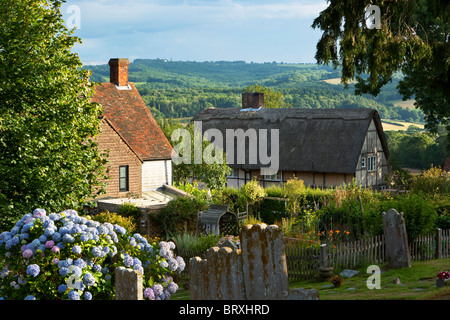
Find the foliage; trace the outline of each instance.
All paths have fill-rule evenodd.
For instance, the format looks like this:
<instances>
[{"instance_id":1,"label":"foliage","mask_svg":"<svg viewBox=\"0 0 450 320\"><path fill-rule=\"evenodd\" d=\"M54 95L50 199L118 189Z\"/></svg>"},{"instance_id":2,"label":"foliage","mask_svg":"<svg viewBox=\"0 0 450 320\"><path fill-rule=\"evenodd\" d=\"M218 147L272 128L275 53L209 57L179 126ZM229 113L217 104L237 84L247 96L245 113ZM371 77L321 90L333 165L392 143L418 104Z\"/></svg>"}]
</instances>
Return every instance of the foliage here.
<instances>
[{"instance_id":1,"label":"foliage","mask_svg":"<svg viewBox=\"0 0 450 320\"><path fill-rule=\"evenodd\" d=\"M389 157L391 162L395 169L407 168L428 169L432 166L441 166L444 164L445 160L450 154L446 149L446 142L447 132L445 128L441 126L439 129L437 134L432 134L428 132L417 132L387 131L385 134L389 148Z\"/></svg>"},{"instance_id":2,"label":"foliage","mask_svg":"<svg viewBox=\"0 0 450 320\"><path fill-rule=\"evenodd\" d=\"M305 188L303 180L295 179L291 179L286 182L283 187L283 193L284 197L288 199L287 205L286 206L289 213L294 216L298 216L306 201L305 194Z\"/></svg>"},{"instance_id":3,"label":"foliage","mask_svg":"<svg viewBox=\"0 0 450 320\"><path fill-rule=\"evenodd\" d=\"M130 234L120 225L108 223L101 223L79 215L73 210L66 210L60 213L46 214L45 210L37 209L33 213L25 214L10 231L6 231L0 234L0 275L1 289L0 296L6 299L33 299L57 300L64 299L77 300L106 299L111 300L115 298L115 268L122 266L135 269L144 275L144 297L148 299L168 299L178 288L171 275L184 269L185 263L182 258L173 256L174 244L162 241L150 243L138 233Z\"/></svg>"},{"instance_id":4,"label":"foliage","mask_svg":"<svg viewBox=\"0 0 450 320\"><path fill-rule=\"evenodd\" d=\"M140 221L142 217L142 213L140 209L133 203L129 202L127 202L120 205L117 213L122 216L131 219L135 225L139 225Z\"/></svg>"},{"instance_id":5,"label":"foliage","mask_svg":"<svg viewBox=\"0 0 450 320\"><path fill-rule=\"evenodd\" d=\"M100 105L91 102L95 84L88 81L89 71L81 69L82 65L77 54L71 52L73 45L81 42L65 25L60 10L62 1L52 0L1 1L0 18L0 174L2 178L0 206L1 228L9 228L19 212L29 211L38 206L57 211L69 207L77 209L81 207L84 200L104 191L103 186L105 159L98 149L95 137L99 132Z\"/></svg>"},{"instance_id":6,"label":"foliage","mask_svg":"<svg viewBox=\"0 0 450 320\"><path fill-rule=\"evenodd\" d=\"M221 235L209 234L207 235L201 234L198 236L193 235L189 233L185 233L183 234L179 234L174 237L174 239L179 249L184 251L191 250L197 252L204 252L208 249L212 247L217 245L220 240L222 236Z\"/></svg>"},{"instance_id":7,"label":"foliage","mask_svg":"<svg viewBox=\"0 0 450 320\"><path fill-rule=\"evenodd\" d=\"M241 95L242 91L255 83L274 92L282 92L284 104L298 108L334 108L367 107L376 109L384 119L401 120L412 122L423 122L423 114L420 110L408 109L393 105L397 101L403 98L396 90L397 78L385 86L377 97L368 95L356 96L339 84L330 84L323 81L340 77L340 71L328 66L313 64L289 64L229 62L220 61L216 62L197 62L179 61L165 62L160 59L137 59L129 66L129 79L135 83L144 101L157 118L188 118L207 108L214 107L218 108L237 107L242 106ZM109 81L109 68L107 64L95 66L85 66L86 69L93 70L91 80L105 82Z\"/></svg>"},{"instance_id":8,"label":"foliage","mask_svg":"<svg viewBox=\"0 0 450 320\"><path fill-rule=\"evenodd\" d=\"M168 139L174 148L180 159L180 163L174 161L173 166L173 179L179 183L184 184L190 181L200 181L204 183L211 189L220 189L225 185L227 175L231 173L231 169L226 163L226 154L221 150L216 150L213 144L206 139L202 139L201 156L201 164L195 158L195 146L196 140L195 135L197 134L194 129L194 123L184 126L180 123L170 119L168 120L159 122L161 128Z\"/></svg>"},{"instance_id":9,"label":"foliage","mask_svg":"<svg viewBox=\"0 0 450 320\"><path fill-rule=\"evenodd\" d=\"M132 234L138 231L137 226L133 218L131 217L125 217L118 214L106 211L92 216L91 217L92 220L97 221L104 224L105 223L109 223L114 225L116 224L122 226L128 232L126 233Z\"/></svg>"},{"instance_id":10,"label":"foliage","mask_svg":"<svg viewBox=\"0 0 450 320\"><path fill-rule=\"evenodd\" d=\"M415 192L421 192L435 197L441 194L450 196L450 174L443 170L437 167L433 167L423 172L421 175L413 177L410 189Z\"/></svg>"},{"instance_id":11,"label":"foliage","mask_svg":"<svg viewBox=\"0 0 450 320\"><path fill-rule=\"evenodd\" d=\"M154 218L162 232L162 238L168 239L175 236L181 232L180 224L196 223L197 212L207 208L207 203L197 198L183 197L177 197L168 202L167 206L163 208L160 212L156 214Z\"/></svg>"},{"instance_id":12,"label":"foliage","mask_svg":"<svg viewBox=\"0 0 450 320\"><path fill-rule=\"evenodd\" d=\"M382 87L391 81L397 72L401 71L405 77L399 81L398 89L404 100L415 97L415 106L424 112L428 128L435 132L439 124L449 125L450 105L448 69L450 64L448 35L449 31L449 5L447 1L426 0L422 1L382 1L377 3L381 12L380 20L381 28L372 30L363 26L365 9L370 3L366 1L349 1L344 6L340 0L332 0L314 21L312 27L322 30L322 36L317 45L316 60L320 63L332 63L335 67L342 66L341 80L346 83L356 78L355 94L368 93L377 95Z\"/></svg>"},{"instance_id":13,"label":"foliage","mask_svg":"<svg viewBox=\"0 0 450 320\"><path fill-rule=\"evenodd\" d=\"M253 179L247 183L243 186L241 188L239 194L240 196L243 200L244 201L250 205L252 205L262 200L260 199L265 196L265 193L264 188L258 183L260 182L255 179Z\"/></svg>"},{"instance_id":14,"label":"foliage","mask_svg":"<svg viewBox=\"0 0 450 320\"><path fill-rule=\"evenodd\" d=\"M336 289L337 288L338 288L343 284L344 280L342 277L336 274L337 275L332 276L330 280L330 281Z\"/></svg>"}]
</instances>

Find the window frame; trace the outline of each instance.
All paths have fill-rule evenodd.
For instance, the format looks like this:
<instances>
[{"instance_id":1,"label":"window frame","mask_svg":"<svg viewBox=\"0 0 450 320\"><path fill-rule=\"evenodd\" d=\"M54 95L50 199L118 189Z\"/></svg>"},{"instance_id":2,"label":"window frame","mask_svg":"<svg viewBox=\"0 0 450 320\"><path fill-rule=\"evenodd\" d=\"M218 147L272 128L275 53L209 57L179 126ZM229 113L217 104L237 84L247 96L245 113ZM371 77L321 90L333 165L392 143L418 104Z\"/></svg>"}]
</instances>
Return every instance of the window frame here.
<instances>
[{"instance_id":1,"label":"window frame","mask_svg":"<svg viewBox=\"0 0 450 320\"><path fill-rule=\"evenodd\" d=\"M366 157L361 157L361 168L366 168Z\"/></svg>"},{"instance_id":2,"label":"window frame","mask_svg":"<svg viewBox=\"0 0 450 320\"><path fill-rule=\"evenodd\" d=\"M125 192L129 191L129 166L127 165L120 165L119 168L119 192ZM125 176L122 176L123 171L121 170L124 169L125 169ZM125 182L125 187L122 187L122 183Z\"/></svg>"},{"instance_id":3,"label":"window frame","mask_svg":"<svg viewBox=\"0 0 450 320\"><path fill-rule=\"evenodd\" d=\"M270 175L263 175L264 180L267 181L276 181L278 182L283 181L283 176L282 171L278 171L276 174ZM276 178L273 178L274 177Z\"/></svg>"},{"instance_id":4,"label":"window frame","mask_svg":"<svg viewBox=\"0 0 450 320\"><path fill-rule=\"evenodd\" d=\"M367 157L368 160L367 171L372 172L377 171L377 159L376 155L374 156Z\"/></svg>"}]
</instances>

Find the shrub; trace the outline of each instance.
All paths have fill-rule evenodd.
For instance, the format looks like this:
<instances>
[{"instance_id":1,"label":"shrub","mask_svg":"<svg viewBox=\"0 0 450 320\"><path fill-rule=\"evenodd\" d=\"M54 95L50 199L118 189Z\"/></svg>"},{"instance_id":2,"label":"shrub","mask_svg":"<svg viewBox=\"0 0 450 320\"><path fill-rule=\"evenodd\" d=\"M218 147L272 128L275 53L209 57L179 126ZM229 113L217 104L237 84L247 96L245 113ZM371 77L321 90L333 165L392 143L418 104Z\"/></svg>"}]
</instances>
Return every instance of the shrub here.
<instances>
[{"instance_id":1,"label":"shrub","mask_svg":"<svg viewBox=\"0 0 450 320\"><path fill-rule=\"evenodd\" d=\"M138 233L131 235L120 225L108 223L101 223L79 215L73 209L47 215L43 209L36 209L33 213L25 214L10 231L6 231L0 234L0 297L7 299L48 299L52 300L67 299L114 299L115 294L114 277L115 268L122 266L140 271L144 276L144 297L148 299L167 299L177 290L177 284L173 282L171 275L184 269L186 263L179 257L173 255L174 244L169 242L150 243Z\"/></svg>"},{"instance_id":2,"label":"shrub","mask_svg":"<svg viewBox=\"0 0 450 320\"><path fill-rule=\"evenodd\" d=\"M205 210L207 207L207 203L196 198L182 197L178 197L168 202L170 203L154 216L155 220L162 232L162 238L168 239L177 235L182 231L183 231L179 224L185 224L185 230L188 224L195 224L198 211Z\"/></svg>"},{"instance_id":3,"label":"shrub","mask_svg":"<svg viewBox=\"0 0 450 320\"><path fill-rule=\"evenodd\" d=\"M450 175L445 171L437 167L433 167L423 172L421 175L413 177L410 189L415 192L420 192L434 196L441 194L445 194L450 195Z\"/></svg>"},{"instance_id":4,"label":"shrub","mask_svg":"<svg viewBox=\"0 0 450 320\"><path fill-rule=\"evenodd\" d=\"M133 217L127 217L119 215L115 213L111 213L107 211L102 213L100 213L92 216L92 219L101 223L110 223L114 225L115 224L119 225L125 228L128 233L134 233L138 231L137 226Z\"/></svg>"},{"instance_id":5,"label":"shrub","mask_svg":"<svg viewBox=\"0 0 450 320\"><path fill-rule=\"evenodd\" d=\"M421 193L411 193L399 196L390 200L383 201L381 204L381 212L386 212L393 207L398 212L403 212L403 216L404 218L409 241L411 242L420 235L433 232L436 224L437 213L434 207Z\"/></svg>"},{"instance_id":6,"label":"shrub","mask_svg":"<svg viewBox=\"0 0 450 320\"><path fill-rule=\"evenodd\" d=\"M221 235L209 234L208 235L200 234L199 236L195 236L188 233L182 234L178 235L174 238L180 250L192 250L197 252L204 251L212 247L217 245L222 236Z\"/></svg>"},{"instance_id":7,"label":"shrub","mask_svg":"<svg viewBox=\"0 0 450 320\"><path fill-rule=\"evenodd\" d=\"M128 203L128 202L120 205L117 213L122 216L129 218L131 218L136 225L139 225L139 222L142 216L142 213L140 209L133 203Z\"/></svg>"}]
</instances>

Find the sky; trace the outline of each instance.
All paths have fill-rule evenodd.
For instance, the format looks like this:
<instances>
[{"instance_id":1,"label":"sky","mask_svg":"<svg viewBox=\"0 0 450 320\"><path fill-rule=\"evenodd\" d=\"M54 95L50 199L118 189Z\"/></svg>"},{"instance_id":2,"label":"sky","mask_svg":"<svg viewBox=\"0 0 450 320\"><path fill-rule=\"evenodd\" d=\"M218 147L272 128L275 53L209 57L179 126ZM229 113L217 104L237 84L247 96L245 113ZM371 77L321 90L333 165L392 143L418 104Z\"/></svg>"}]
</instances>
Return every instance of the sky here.
<instances>
[{"instance_id":1,"label":"sky","mask_svg":"<svg viewBox=\"0 0 450 320\"><path fill-rule=\"evenodd\" d=\"M62 7L62 13L68 27L76 26L75 35L81 38L83 44L74 46L73 51L78 53L83 64L106 64L110 58L128 58L131 62L135 59L172 59L176 61L231 61L242 60L248 62L256 62L315 63L315 48L321 34L319 30L311 28L313 21L327 5L326 0L88 0L69 0Z\"/></svg>"}]
</instances>

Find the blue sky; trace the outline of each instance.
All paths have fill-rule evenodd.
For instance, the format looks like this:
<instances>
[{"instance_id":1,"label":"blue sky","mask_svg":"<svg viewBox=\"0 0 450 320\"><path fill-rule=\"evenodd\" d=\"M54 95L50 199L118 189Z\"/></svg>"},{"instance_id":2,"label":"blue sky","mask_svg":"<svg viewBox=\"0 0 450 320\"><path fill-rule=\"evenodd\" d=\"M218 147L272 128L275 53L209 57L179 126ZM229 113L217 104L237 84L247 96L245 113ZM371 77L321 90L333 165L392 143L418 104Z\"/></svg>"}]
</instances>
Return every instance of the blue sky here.
<instances>
[{"instance_id":1,"label":"blue sky","mask_svg":"<svg viewBox=\"0 0 450 320\"><path fill-rule=\"evenodd\" d=\"M314 63L315 46L320 36L320 31L311 28L312 21L327 5L325 0L166 0L70 0L61 8L65 20L80 24L75 34L81 38L83 43L74 47L73 51L78 53L83 64L106 64L110 58L127 58L131 61L137 58L153 59L158 58L189 61L243 60L249 62L307 62ZM79 10L79 16L73 11L68 11L68 5L75 5Z\"/></svg>"}]
</instances>

